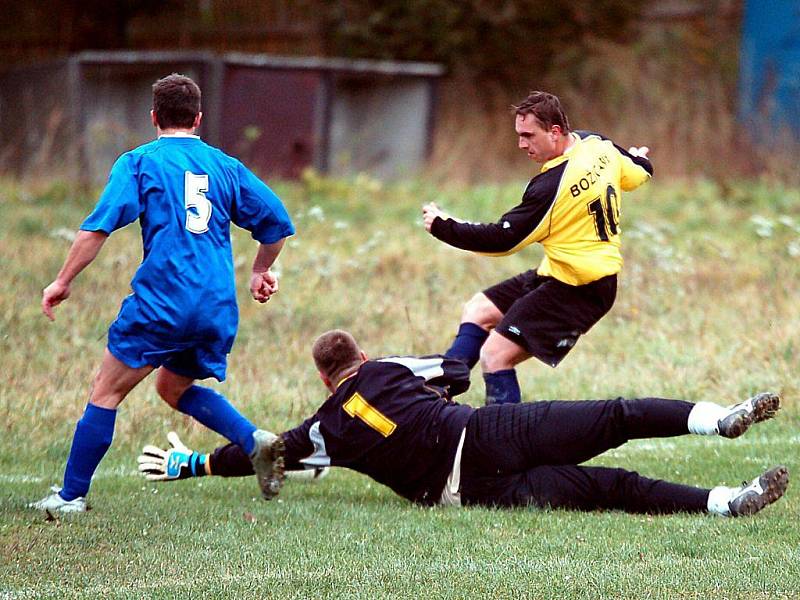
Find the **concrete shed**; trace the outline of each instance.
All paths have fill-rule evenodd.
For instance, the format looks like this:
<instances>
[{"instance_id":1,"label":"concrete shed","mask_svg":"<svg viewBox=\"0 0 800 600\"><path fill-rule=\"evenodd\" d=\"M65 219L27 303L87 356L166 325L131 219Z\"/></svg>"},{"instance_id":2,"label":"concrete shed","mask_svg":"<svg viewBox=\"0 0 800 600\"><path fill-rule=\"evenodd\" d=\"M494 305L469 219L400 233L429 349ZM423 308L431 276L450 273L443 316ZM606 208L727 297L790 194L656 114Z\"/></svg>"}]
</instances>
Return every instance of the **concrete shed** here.
<instances>
[{"instance_id":1,"label":"concrete shed","mask_svg":"<svg viewBox=\"0 0 800 600\"><path fill-rule=\"evenodd\" d=\"M168 73L179 72L194 77L203 91L204 118L200 133L205 140L236 156L264 176L295 178L306 166L337 175L364 171L381 178L391 178L413 173L423 165L430 152L433 131L437 81L444 69L437 64L318 58L283 57L258 54L216 54L205 52L115 52L82 52L70 58L0 71L0 170L17 174L51 172L96 183L104 180L113 161L121 153L154 137L148 114L151 107L151 83Z\"/></svg>"}]
</instances>

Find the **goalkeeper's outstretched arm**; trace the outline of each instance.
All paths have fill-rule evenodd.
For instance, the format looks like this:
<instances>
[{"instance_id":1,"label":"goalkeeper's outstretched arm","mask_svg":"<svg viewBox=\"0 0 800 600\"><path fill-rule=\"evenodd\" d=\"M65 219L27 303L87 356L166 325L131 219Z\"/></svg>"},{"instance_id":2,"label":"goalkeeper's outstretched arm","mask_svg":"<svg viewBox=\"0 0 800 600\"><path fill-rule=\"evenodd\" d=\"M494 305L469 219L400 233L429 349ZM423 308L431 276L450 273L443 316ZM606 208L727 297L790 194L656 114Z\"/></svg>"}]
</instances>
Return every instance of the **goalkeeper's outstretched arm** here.
<instances>
[{"instance_id":1,"label":"goalkeeper's outstretched arm","mask_svg":"<svg viewBox=\"0 0 800 600\"><path fill-rule=\"evenodd\" d=\"M146 445L138 459L138 470L149 481L172 481L208 475L227 477L239 477L250 476L254 474L252 463L247 454L237 445L232 443L216 448L213 452L204 454L190 449L183 443L175 432L170 432L166 435L171 447L164 449L151 445ZM322 469L314 469L290 458L285 466L288 471L308 471L314 474L314 478L320 478ZM301 431L305 424L296 430ZM294 431L282 435L292 434Z\"/></svg>"},{"instance_id":2,"label":"goalkeeper's outstretched arm","mask_svg":"<svg viewBox=\"0 0 800 600\"><path fill-rule=\"evenodd\" d=\"M202 476L211 474L209 456L208 454L201 454L186 447L179 438L177 433L171 431L166 435L171 447L165 450L152 445L147 445L142 449L142 453L138 458L138 470L145 478L151 481L169 481Z\"/></svg>"},{"instance_id":3,"label":"goalkeeper's outstretched arm","mask_svg":"<svg viewBox=\"0 0 800 600\"><path fill-rule=\"evenodd\" d=\"M152 445L146 445L138 459L138 470L149 481L171 481L208 475L216 475L227 477L249 476L254 474L252 463L247 455L238 445L230 444L218 448L211 453L203 454L190 449L181 441L175 432L170 432L166 435L171 447L162 449Z\"/></svg>"}]
</instances>

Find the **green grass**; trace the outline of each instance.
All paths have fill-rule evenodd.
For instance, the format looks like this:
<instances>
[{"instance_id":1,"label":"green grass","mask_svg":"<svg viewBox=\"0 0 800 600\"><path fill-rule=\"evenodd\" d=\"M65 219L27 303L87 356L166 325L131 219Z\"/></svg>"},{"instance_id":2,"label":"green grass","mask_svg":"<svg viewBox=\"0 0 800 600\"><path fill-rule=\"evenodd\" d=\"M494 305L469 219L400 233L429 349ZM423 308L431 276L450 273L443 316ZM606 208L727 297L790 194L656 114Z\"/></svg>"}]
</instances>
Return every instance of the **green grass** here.
<instances>
[{"instance_id":1,"label":"green grass","mask_svg":"<svg viewBox=\"0 0 800 600\"><path fill-rule=\"evenodd\" d=\"M95 195L61 184L4 181L0 195L2 260L0 284L0 353L4 365L0 406L0 598L80 597L87 598L307 597L766 598L800 595L800 507L792 485L784 500L754 518L734 521L694 515L655 517L542 510L424 509L413 506L361 475L340 471L315 484L290 481L276 502L261 502L254 481L210 479L161 485L146 484L135 475L135 456L143 443L164 443L164 432L175 428L191 447L210 450L220 439L162 405L148 380L120 408L114 444L98 472L90 498L93 510L81 517L47 521L23 507L60 480L75 421L80 415L112 321L140 259L138 232L132 227L113 235L94 265L79 277L52 325L39 312L40 291L55 275L69 245L68 237L91 207ZM763 182L718 187L709 183L655 183L623 199L625 267L615 308L583 340L556 371L531 362L518 369L525 399L657 396L732 402L762 388L782 391L786 405L778 418L733 441L693 437L631 443L594 461L693 485L735 484L779 462L800 474L797 365L800 354L800 190ZM535 248L501 259L481 258L443 246L422 231L418 206L432 199L464 218L489 220L517 201L522 185L441 188L420 180L385 186L363 177L348 182L308 176L301 184L277 186L299 228L280 259L281 292L265 307L246 299L245 276L255 247L247 235L237 231L235 244L242 324L222 391L256 423L275 430L294 426L326 397L310 362L309 343L323 330L340 326L353 331L371 355L441 351L457 327L462 303L481 288L535 265L542 254ZM474 373L474 387L462 398L475 406L481 402L482 384Z\"/></svg>"}]
</instances>

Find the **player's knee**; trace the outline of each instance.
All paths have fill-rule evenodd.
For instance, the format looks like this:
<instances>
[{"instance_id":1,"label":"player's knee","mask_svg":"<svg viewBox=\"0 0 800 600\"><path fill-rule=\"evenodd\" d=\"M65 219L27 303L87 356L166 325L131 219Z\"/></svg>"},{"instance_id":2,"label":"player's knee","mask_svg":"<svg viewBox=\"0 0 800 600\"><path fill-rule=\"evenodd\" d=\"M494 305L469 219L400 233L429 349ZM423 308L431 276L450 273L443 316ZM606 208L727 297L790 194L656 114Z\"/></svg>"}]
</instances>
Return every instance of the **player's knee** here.
<instances>
[{"instance_id":1,"label":"player's knee","mask_svg":"<svg viewBox=\"0 0 800 600\"><path fill-rule=\"evenodd\" d=\"M462 312L462 322L468 322L475 323L487 329L495 326L499 320L498 317L502 317L499 311L489 299L482 293L477 293L466 303Z\"/></svg>"},{"instance_id":2,"label":"player's knee","mask_svg":"<svg viewBox=\"0 0 800 600\"><path fill-rule=\"evenodd\" d=\"M98 372L92 384L89 396L89 403L102 408L114 409L125 399L123 395L108 384L101 372Z\"/></svg>"},{"instance_id":3,"label":"player's knee","mask_svg":"<svg viewBox=\"0 0 800 600\"><path fill-rule=\"evenodd\" d=\"M483 372L491 373L502 370L512 369L529 356L522 347L504 337L496 331L493 331L481 348L479 359Z\"/></svg>"},{"instance_id":4,"label":"player's knee","mask_svg":"<svg viewBox=\"0 0 800 600\"><path fill-rule=\"evenodd\" d=\"M156 390L159 396L168 404L173 408L177 407L178 402L185 389L179 389L170 381L160 376L156 381Z\"/></svg>"},{"instance_id":5,"label":"player's knee","mask_svg":"<svg viewBox=\"0 0 800 600\"><path fill-rule=\"evenodd\" d=\"M499 356L495 349L485 344L480 351L479 361L482 371L486 373L492 373L501 370L511 368L511 366Z\"/></svg>"}]
</instances>

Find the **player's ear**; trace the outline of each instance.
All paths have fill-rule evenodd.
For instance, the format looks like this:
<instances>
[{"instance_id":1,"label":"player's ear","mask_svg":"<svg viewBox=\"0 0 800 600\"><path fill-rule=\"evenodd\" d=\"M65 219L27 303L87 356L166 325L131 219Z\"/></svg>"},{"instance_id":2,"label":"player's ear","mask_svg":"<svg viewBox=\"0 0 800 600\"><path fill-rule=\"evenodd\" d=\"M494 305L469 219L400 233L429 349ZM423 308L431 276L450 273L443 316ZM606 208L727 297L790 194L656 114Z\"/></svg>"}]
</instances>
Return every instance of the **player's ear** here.
<instances>
[{"instance_id":1,"label":"player's ear","mask_svg":"<svg viewBox=\"0 0 800 600\"><path fill-rule=\"evenodd\" d=\"M202 118L203 114L202 112L198 112L197 116L195 118L193 125L193 129L197 129L200 125Z\"/></svg>"},{"instance_id":2,"label":"player's ear","mask_svg":"<svg viewBox=\"0 0 800 600\"><path fill-rule=\"evenodd\" d=\"M155 127L159 126L155 112L152 108L150 112L150 113L152 125Z\"/></svg>"},{"instance_id":3,"label":"player's ear","mask_svg":"<svg viewBox=\"0 0 800 600\"><path fill-rule=\"evenodd\" d=\"M362 350L360 350L360 357L362 362L366 362L368 359L368 357L366 353Z\"/></svg>"},{"instance_id":4,"label":"player's ear","mask_svg":"<svg viewBox=\"0 0 800 600\"><path fill-rule=\"evenodd\" d=\"M318 371L319 376L326 388L330 388L331 386L331 381L329 377L324 373L322 371Z\"/></svg>"}]
</instances>

